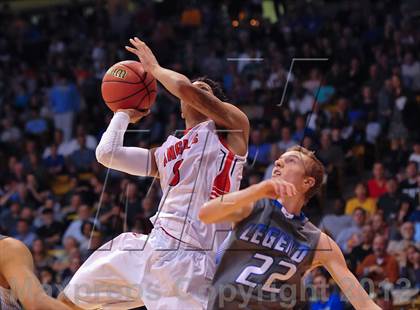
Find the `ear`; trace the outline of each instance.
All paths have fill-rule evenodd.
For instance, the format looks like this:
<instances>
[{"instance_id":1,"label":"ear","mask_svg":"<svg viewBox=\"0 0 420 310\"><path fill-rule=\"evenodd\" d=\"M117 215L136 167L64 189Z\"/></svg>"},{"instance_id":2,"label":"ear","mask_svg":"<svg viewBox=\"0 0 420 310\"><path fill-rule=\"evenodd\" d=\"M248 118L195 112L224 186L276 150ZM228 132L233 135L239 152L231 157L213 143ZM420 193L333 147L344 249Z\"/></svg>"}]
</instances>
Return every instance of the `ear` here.
<instances>
[{"instance_id":1,"label":"ear","mask_svg":"<svg viewBox=\"0 0 420 310\"><path fill-rule=\"evenodd\" d=\"M311 177L305 177L304 182L304 187L308 190L314 186L315 184L315 178Z\"/></svg>"}]
</instances>

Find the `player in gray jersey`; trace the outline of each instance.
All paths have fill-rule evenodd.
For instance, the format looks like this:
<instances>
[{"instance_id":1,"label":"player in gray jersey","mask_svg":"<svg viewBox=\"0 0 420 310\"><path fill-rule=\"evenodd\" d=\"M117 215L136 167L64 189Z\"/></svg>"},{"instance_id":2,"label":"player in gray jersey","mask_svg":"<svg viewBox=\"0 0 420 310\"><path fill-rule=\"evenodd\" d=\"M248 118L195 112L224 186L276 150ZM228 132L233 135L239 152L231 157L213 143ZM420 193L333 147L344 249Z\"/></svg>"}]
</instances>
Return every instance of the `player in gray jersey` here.
<instances>
[{"instance_id":1,"label":"player in gray jersey","mask_svg":"<svg viewBox=\"0 0 420 310\"><path fill-rule=\"evenodd\" d=\"M232 222L234 228L223 244L209 299L208 310L223 309L227 310L240 309L305 309L304 304L308 300L305 288L301 281L306 272L320 265L325 267L351 303L357 309L380 309L369 297L352 273L348 269L342 253L334 241L311 223L301 211L304 205L318 190L322 183L324 168L314 154L303 147L296 146L291 148L275 161L271 179L249 187L243 190L230 193L212 200L204 204L199 213L200 218L204 223Z\"/></svg>"},{"instance_id":2,"label":"player in gray jersey","mask_svg":"<svg viewBox=\"0 0 420 310\"><path fill-rule=\"evenodd\" d=\"M0 235L0 310L71 310L60 302L48 296L44 291L40 283L33 272L33 260L30 252L23 243L15 239Z\"/></svg>"}]
</instances>

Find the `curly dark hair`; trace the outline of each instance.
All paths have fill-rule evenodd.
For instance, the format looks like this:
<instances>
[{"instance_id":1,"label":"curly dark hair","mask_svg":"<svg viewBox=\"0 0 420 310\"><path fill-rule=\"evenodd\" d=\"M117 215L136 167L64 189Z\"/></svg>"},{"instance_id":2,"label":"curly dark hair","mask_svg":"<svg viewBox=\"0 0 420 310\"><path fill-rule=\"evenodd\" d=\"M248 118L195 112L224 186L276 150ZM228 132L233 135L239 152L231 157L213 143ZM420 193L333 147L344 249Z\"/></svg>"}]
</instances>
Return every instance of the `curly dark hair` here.
<instances>
[{"instance_id":1,"label":"curly dark hair","mask_svg":"<svg viewBox=\"0 0 420 310\"><path fill-rule=\"evenodd\" d=\"M192 80L192 82L194 82L198 81L203 82L210 86L213 92L214 96L215 96L222 101L227 101L227 98L225 94L221 85L217 82L211 79L206 76L201 76L203 77L199 77Z\"/></svg>"}]
</instances>

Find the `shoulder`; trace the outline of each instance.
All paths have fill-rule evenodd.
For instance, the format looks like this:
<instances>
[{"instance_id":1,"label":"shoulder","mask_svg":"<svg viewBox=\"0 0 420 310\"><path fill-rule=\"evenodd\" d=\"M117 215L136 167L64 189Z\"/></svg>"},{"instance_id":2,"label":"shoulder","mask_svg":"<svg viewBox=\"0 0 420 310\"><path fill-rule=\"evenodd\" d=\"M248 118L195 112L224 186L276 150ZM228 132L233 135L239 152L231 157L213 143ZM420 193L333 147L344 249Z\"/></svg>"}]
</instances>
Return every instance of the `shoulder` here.
<instances>
[{"instance_id":1,"label":"shoulder","mask_svg":"<svg viewBox=\"0 0 420 310\"><path fill-rule=\"evenodd\" d=\"M326 233L321 232L320 235L316 249L314 260L316 265L317 264L323 265L327 265L338 255L336 254L341 254L341 251L338 246L333 239L329 237Z\"/></svg>"},{"instance_id":2,"label":"shoulder","mask_svg":"<svg viewBox=\"0 0 420 310\"><path fill-rule=\"evenodd\" d=\"M16 239L12 238L7 238L0 241L0 270L4 266L10 262L15 261L18 259L24 259L31 256L29 249L20 241Z\"/></svg>"},{"instance_id":3,"label":"shoulder","mask_svg":"<svg viewBox=\"0 0 420 310\"><path fill-rule=\"evenodd\" d=\"M272 205L273 203L270 199L264 198L265 199L261 199L255 202L254 207L254 209L260 209L268 207Z\"/></svg>"}]
</instances>

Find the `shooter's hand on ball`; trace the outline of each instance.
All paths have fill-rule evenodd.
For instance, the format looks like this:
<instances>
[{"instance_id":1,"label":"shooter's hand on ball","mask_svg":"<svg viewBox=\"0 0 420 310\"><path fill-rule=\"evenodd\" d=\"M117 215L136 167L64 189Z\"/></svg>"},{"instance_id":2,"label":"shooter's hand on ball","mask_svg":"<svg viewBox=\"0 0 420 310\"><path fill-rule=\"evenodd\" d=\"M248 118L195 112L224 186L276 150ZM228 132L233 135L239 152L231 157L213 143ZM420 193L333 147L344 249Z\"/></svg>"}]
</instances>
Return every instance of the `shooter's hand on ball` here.
<instances>
[{"instance_id":1,"label":"shooter's hand on ball","mask_svg":"<svg viewBox=\"0 0 420 310\"><path fill-rule=\"evenodd\" d=\"M150 109L146 110L128 109L118 109L117 112L122 112L128 115L130 119L130 123L136 123L141 119L146 116L150 113Z\"/></svg>"},{"instance_id":2,"label":"shooter's hand on ball","mask_svg":"<svg viewBox=\"0 0 420 310\"><path fill-rule=\"evenodd\" d=\"M134 46L133 47L127 46L125 46L126 50L136 55L139 59L143 66L145 70L145 71L150 72L153 76L154 74L154 70L159 67L159 65L156 59L156 58L148 46L142 41L136 37L134 39L130 39L130 43Z\"/></svg>"}]
</instances>

